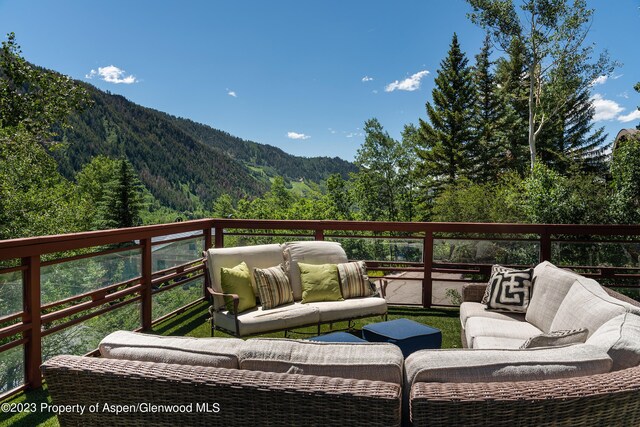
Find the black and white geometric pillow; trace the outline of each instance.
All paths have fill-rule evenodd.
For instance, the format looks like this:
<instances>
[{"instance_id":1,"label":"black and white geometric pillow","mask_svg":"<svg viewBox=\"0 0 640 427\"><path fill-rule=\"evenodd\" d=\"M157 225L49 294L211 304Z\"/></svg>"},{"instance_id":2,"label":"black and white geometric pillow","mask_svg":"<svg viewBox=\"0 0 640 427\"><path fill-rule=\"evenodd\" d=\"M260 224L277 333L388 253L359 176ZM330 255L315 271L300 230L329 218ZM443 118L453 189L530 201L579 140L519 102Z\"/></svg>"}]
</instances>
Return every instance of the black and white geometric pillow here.
<instances>
[{"instance_id":1,"label":"black and white geometric pillow","mask_svg":"<svg viewBox=\"0 0 640 427\"><path fill-rule=\"evenodd\" d=\"M528 307L531 296L532 284L533 268L525 270L516 270L496 265L492 266L492 274L485 293L487 309L490 310L514 312L525 313Z\"/></svg>"}]
</instances>

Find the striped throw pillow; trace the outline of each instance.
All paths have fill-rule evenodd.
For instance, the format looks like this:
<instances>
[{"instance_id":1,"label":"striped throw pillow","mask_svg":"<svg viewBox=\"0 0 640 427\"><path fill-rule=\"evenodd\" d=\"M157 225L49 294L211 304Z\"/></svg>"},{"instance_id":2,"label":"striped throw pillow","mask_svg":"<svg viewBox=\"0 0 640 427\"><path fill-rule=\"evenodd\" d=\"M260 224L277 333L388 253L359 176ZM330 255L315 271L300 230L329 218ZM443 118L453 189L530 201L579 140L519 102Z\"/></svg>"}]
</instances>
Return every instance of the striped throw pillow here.
<instances>
[{"instance_id":1,"label":"striped throw pillow","mask_svg":"<svg viewBox=\"0 0 640 427\"><path fill-rule=\"evenodd\" d=\"M372 295L372 291L367 273L366 265L364 261L356 261L358 262L353 262L337 264L340 282L343 298L367 297Z\"/></svg>"},{"instance_id":2,"label":"striped throw pillow","mask_svg":"<svg viewBox=\"0 0 640 427\"><path fill-rule=\"evenodd\" d=\"M277 266L263 269L257 268L254 271L255 280L259 293L261 303L264 310L270 309L282 305L294 302L293 295L289 279L284 270L282 264Z\"/></svg>"}]
</instances>

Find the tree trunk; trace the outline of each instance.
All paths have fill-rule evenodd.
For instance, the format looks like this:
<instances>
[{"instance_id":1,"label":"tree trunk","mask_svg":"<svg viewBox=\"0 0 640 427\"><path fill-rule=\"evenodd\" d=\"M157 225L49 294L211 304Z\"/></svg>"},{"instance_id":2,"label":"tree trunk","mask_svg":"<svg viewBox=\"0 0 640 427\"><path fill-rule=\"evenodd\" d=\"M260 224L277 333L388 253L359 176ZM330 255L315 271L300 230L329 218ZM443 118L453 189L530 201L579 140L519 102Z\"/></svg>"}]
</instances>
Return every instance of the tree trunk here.
<instances>
[{"instance_id":1,"label":"tree trunk","mask_svg":"<svg viewBox=\"0 0 640 427\"><path fill-rule=\"evenodd\" d=\"M530 156L531 162L530 166L532 172L533 170L536 159L536 141L534 117L535 117L535 103L534 98L535 82L534 78L535 66L535 61L532 61L529 67L529 77L530 81L529 88L529 96L528 105L529 109L528 124L528 139L530 151Z\"/></svg>"}]
</instances>

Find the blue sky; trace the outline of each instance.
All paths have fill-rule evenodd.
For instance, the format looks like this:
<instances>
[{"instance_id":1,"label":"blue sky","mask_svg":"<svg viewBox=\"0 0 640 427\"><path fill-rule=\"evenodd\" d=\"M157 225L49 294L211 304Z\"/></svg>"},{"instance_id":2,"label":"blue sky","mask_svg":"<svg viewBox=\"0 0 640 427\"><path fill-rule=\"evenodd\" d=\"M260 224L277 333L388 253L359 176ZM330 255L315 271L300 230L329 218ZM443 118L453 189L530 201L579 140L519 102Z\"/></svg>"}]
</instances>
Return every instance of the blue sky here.
<instances>
[{"instance_id":1,"label":"blue sky","mask_svg":"<svg viewBox=\"0 0 640 427\"><path fill-rule=\"evenodd\" d=\"M255 1L70 1L0 0L0 33L14 32L26 58L34 63L91 83L142 105L201 122L246 139L277 146L292 154L308 156L338 156L351 161L364 139L362 128L365 120L376 116L393 138L399 138L404 125L426 117L425 103L430 100L437 70L448 49L454 30L471 62L480 47L484 33L467 19L468 5L462 0L363 1L359 0ZM637 108L640 96L632 87L640 78L640 57L637 44L640 37L640 0L592 0L587 3L596 10L589 38L598 52L605 48L622 66L592 87L598 126L605 126L611 141L619 129L640 124Z\"/></svg>"}]
</instances>

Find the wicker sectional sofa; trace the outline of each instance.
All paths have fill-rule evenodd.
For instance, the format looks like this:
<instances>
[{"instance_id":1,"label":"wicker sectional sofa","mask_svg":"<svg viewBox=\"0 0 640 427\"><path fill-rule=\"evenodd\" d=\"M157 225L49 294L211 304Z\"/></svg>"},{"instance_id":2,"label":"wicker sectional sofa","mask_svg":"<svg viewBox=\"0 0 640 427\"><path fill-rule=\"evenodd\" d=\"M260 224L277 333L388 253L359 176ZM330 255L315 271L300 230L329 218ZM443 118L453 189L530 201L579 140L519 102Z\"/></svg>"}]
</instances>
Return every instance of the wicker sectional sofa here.
<instances>
[{"instance_id":1,"label":"wicker sectional sofa","mask_svg":"<svg viewBox=\"0 0 640 427\"><path fill-rule=\"evenodd\" d=\"M58 416L62 425L112 424L121 425L344 425L391 426L411 423L417 426L640 426L640 319L638 303L601 288L597 283L545 263L536 267L531 304L526 315L510 315L487 311L478 306L485 287L467 287L460 313L464 340L470 349L420 350L404 359L399 349L391 344L318 343L283 339L261 339L160 337L121 331L105 337L100 347L102 358L59 356L46 362L42 368L55 404L108 402L123 405L150 402L161 404L193 404L192 410L180 413L134 412L123 416L104 411L81 416L71 413ZM521 330L535 326L534 334L557 327L587 327L590 333L585 343L523 350L516 348L526 339ZM193 410L201 402L217 402L218 413ZM484 327L478 327L475 318L489 321ZM500 328L493 328L496 320L502 320ZM535 312L536 305L544 315Z\"/></svg>"},{"instance_id":2,"label":"wicker sectional sofa","mask_svg":"<svg viewBox=\"0 0 640 427\"><path fill-rule=\"evenodd\" d=\"M302 262L311 264L344 263L348 261L346 253L339 243L324 241L306 241L281 244L271 244L225 248L213 248L205 251L205 265L208 272L208 289L212 297L211 316L212 337L217 329L238 337L277 331L285 331L306 326L317 326L319 332L321 324L330 323L374 316L386 316L387 304L384 298L376 296L349 298L342 301L326 301L301 304L302 288L298 263ZM284 265L292 288L294 303L266 310L259 305L255 309L238 313L236 304L233 310L226 310L224 296L238 299L237 295L223 293L221 282L221 268L231 268L244 261L250 270L272 267L280 264ZM253 274L251 279L255 294L259 295Z\"/></svg>"}]
</instances>

